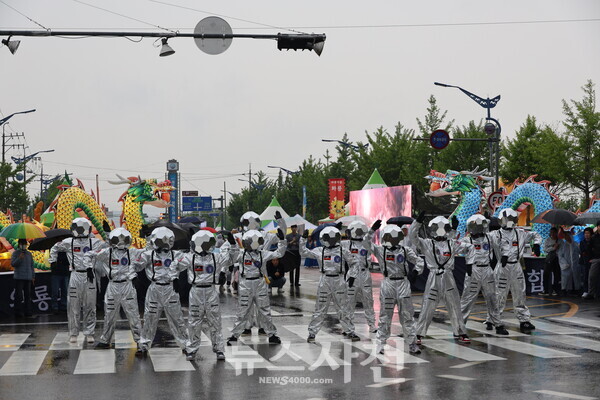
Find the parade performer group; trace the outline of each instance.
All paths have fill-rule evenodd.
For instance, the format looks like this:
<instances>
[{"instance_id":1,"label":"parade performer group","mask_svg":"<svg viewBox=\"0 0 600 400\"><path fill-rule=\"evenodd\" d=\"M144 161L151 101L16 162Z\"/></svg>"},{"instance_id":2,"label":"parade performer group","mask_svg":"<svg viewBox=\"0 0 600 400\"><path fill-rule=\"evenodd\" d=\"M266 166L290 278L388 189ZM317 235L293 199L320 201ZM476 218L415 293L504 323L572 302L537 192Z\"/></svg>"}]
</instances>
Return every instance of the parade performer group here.
<instances>
[{"instance_id":1,"label":"parade performer group","mask_svg":"<svg viewBox=\"0 0 600 400\"><path fill-rule=\"evenodd\" d=\"M528 243L533 242L533 251L539 255L540 235L516 227L518 213L508 207L500 212L501 230L488 232L489 222L483 215L475 214L466 223L467 237L457 239L458 220L436 216L427 225L428 239L418 234L424 220L424 213L420 214L407 230L395 225L388 225L381 229L381 221L376 221L369 229L363 222L353 221L345 232L349 240L342 241L341 225L324 227L319 234L320 247L307 248L308 231L302 232L299 248L302 257L316 259L321 274L317 289L315 310L308 327L308 343L315 342L332 302L337 313L344 337L353 341L361 340L355 332L354 317L358 295L362 300L369 331L376 334L376 351L383 355L396 306L409 353L418 354L439 302L445 304L455 338L461 344L471 343L465 326L479 292L483 293L488 313L486 327L500 335L508 335L501 318L508 292L512 293L515 312L522 332L534 330L525 301L525 281L519 262ZM50 252L50 262L55 261L59 252L67 253L71 271L68 294L68 314L70 342L75 344L81 327L88 343L95 343L95 311L97 276L109 278L104 300L105 314L104 329L96 344L97 348L110 348L116 322L121 308L125 311L139 354L145 355L152 346L159 319L164 311L172 336L189 360L194 360L199 349L202 331L208 333L217 360L225 360L225 342L222 330L218 286L225 283L228 266L239 264L239 289L237 318L226 344L232 345L255 324L267 335L270 344L281 344L271 315L266 262L283 257L287 246L285 238L286 224L277 214L278 230L276 235L259 232L260 220L257 214L248 211L241 219L242 236L224 233L225 243L215 253L216 239L213 233L202 229L191 237L190 251L173 250L175 236L167 227L156 227L147 238L145 249L132 248L132 235L125 228L117 228L110 232L107 244L92 235L90 222L82 217L74 219L71 228L73 236L54 245ZM429 271L419 318L415 322L410 283L423 272L426 264ZM370 265L371 255L378 261L382 275L379 299L379 326L376 326ZM136 290L132 282L143 271L150 282L146 295L142 325L138 308ZM189 315L186 323L180 302L178 278L184 270L191 288L189 294ZM455 257L465 255L467 269L463 294L459 295L453 274ZM374 242L378 230L380 245Z\"/></svg>"}]
</instances>

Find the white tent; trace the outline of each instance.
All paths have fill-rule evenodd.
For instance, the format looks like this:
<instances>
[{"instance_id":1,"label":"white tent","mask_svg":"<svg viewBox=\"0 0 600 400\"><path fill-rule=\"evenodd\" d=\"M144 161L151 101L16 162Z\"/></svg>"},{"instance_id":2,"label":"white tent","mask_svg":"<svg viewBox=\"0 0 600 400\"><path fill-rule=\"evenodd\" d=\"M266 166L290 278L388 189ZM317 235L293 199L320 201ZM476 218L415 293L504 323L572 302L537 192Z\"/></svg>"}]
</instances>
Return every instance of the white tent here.
<instances>
[{"instance_id":1,"label":"white tent","mask_svg":"<svg viewBox=\"0 0 600 400\"><path fill-rule=\"evenodd\" d=\"M304 223L305 229L315 229L317 226L311 223L298 214L297 214L292 217L284 218L284 222L285 221L288 228L292 225L300 225ZM276 229L278 225L274 222L276 221L272 221L262 228L266 231L270 231Z\"/></svg>"},{"instance_id":2,"label":"white tent","mask_svg":"<svg viewBox=\"0 0 600 400\"><path fill-rule=\"evenodd\" d=\"M275 219L275 212L278 211L280 212L283 218L289 218L289 216L281 206L278 201L274 196L271 202L268 207L264 210L262 214L260 214L260 218L263 224L267 222Z\"/></svg>"}]
</instances>

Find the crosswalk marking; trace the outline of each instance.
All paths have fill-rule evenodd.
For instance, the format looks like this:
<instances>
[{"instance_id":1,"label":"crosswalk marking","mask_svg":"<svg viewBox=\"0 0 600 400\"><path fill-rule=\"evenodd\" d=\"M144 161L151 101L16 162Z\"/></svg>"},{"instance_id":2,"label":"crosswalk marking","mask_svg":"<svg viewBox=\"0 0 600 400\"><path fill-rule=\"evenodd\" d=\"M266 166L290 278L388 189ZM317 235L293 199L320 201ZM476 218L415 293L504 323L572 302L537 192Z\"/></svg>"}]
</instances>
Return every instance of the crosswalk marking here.
<instances>
[{"instance_id":1,"label":"crosswalk marking","mask_svg":"<svg viewBox=\"0 0 600 400\"><path fill-rule=\"evenodd\" d=\"M44 360L48 352L49 351L44 350L42 351L15 351L0 370L0 376L32 375L36 375Z\"/></svg>"},{"instance_id":2,"label":"crosswalk marking","mask_svg":"<svg viewBox=\"0 0 600 400\"><path fill-rule=\"evenodd\" d=\"M567 393L548 390L537 390L539 391L534 391L534 393L546 394L548 395L566 398L582 400L594 400L598 398L596 397L591 397L572 394Z\"/></svg>"},{"instance_id":3,"label":"crosswalk marking","mask_svg":"<svg viewBox=\"0 0 600 400\"><path fill-rule=\"evenodd\" d=\"M513 351L541 358L556 358L579 357L579 356L565 352L524 342L519 341L506 338L485 337L483 338L473 338L472 340L507 349Z\"/></svg>"},{"instance_id":4,"label":"crosswalk marking","mask_svg":"<svg viewBox=\"0 0 600 400\"><path fill-rule=\"evenodd\" d=\"M0 335L0 351L14 351L18 350L21 346L27 339L31 335L27 333L22 334L4 334Z\"/></svg>"},{"instance_id":5,"label":"crosswalk marking","mask_svg":"<svg viewBox=\"0 0 600 400\"><path fill-rule=\"evenodd\" d=\"M423 345L434 350L468 361L482 361L501 360L505 360L505 358L500 357L490 354L481 352L462 345L442 340L433 340L425 339L423 341Z\"/></svg>"},{"instance_id":6,"label":"crosswalk marking","mask_svg":"<svg viewBox=\"0 0 600 400\"><path fill-rule=\"evenodd\" d=\"M404 351L404 340L400 338L390 338L387 345L385 347L385 355L378 354L374 354L376 350L376 344L372 342L352 342L352 346L370 355L375 355L376 358L381 361L383 365L390 365L397 366L409 363L427 363L429 362L405 352Z\"/></svg>"},{"instance_id":7,"label":"crosswalk marking","mask_svg":"<svg viewBox=\"0 0 600 400\"><path fill-rule=\"evenodd\" d=\"M343 365L350 365L350 363L343 360L333 354L334 352L330 351L331 346L331 342L324 342L322 346L308 343L295 343L293 349L294 353L301 357L302 361L306 363L309 367L309 369L313 369L319 366L327 366L336 369ZM319 359L325 356L326 358L322 360Z\"/></svg>"},{"instance_id":8,"label":"crosswalk marking","mask_svg":"<svg viewBox=\"0 0 600 400\"><path fill-rule=\"evenodd\" d=\"M149 351L150 358L153 364L154 370L156 372L181 371L194 371L195 369L191 363L187 361L180 348L151 348Z\"/></svg>"},{"instance_id":9,"label":"crosswalk marking","mask_svg":"<svg viewBox=\"0 0 600 400\"><path fill-rule=\"evenodd\" d=\"M460 369L476 365L483 363L483 361L477 361L473 362L469 362L456 365L449 367L450 368L456 369Z\"/></svg>"},{"instance_id":10,"label":"crosswalk marking","mask_svg":"<svg viewBox=\"0 0 600 400\"><path fill-rule=\"evenodd\" d=\"M568 323L572 324L585 326L597 328L600 328L600 320L598 319L591 319L576 317L556 317L554 318L549 318L552 320L559 322Z\"/></svg>"},{"instance_id":11,"label":"crosswalk marking","mask_svg":"<svg viewBox=\"0 0 600 400\"><path fill-rule=\"evenodd\" d=\"M564 335L539 335L535 337L554 342L565 344L576 348L580 348L592 350L600 352L600 342L596 340L575 336Z\"/></svg>"},{"instance_id":12,"label":"crosswalk marking","mask_svg":"<svg viewBox=\"0 0 600 400\"><path fill-rule=\"evenodd\" d=\"M53 341L50 346L49 350L83 350L84 335L81 333L78 335L76 343L70 343L69 340L70 336L69 332L57 332Z\"/></svg>"},{"instance_id":13,"label":"crosswalk marking","mask_svg":"<svg viewBox=\"0 0 600 400\"><path fill-rule=\"evenodd\" d=\"M236 370L257 369L275 369L273 365L256 351L249 346L241 344L230 346L226 346L225 351L226 360L229 365Z\"/></svg>"},{"instance_id":14,"label":"crosswalk marking","mask_svg":"<svg viewBox=\"0 0 600 400\"><path fill-rule=\"evenodd\" d=\"M563 326L559 324L550 323L539 320L532 321L536 327L536 331L547 331L547 332L559 335L568 334L566 335L577 334L583 334L587 333L587 332L568 326ZM520 322L514 318L506 319L505 322L511 325L519 326Z\"/></svg>"},{"instance_id":15,"label":"crosswalk marking","mask_svg":"<svg viewBox=\"0 0 600 400\"><path fill-rule=\"evenodd\" d=\"M439 377L456 380L467 381L475 380L475 378L461 376L455 375L437 375L437 377Z\"/></svg>"},{"instance_id":16,"label":"crosswalk marking","mask_svg":"<svg viewBox=\"0 0 600 400\"><path fill-rule=\"evenodd\" d=\"M283 327L298 336L306 340L308 334L307 325L284 325ZM328 333L321 329L316 336L316 342L337 342L344 337L340 335L335 336Z\"/></svg>"},{"instance_id":17,"label":"crosswalk marking","mask_svg":"<svg viewBox=\"0 0 600 400\"><path fill-rule=\"evenodd\" d=\"M116 372L115 361L115 350L112 349L108 350L81 350L74 374L99 374L114 373Z\"/></svg>"},{"instance_id":18,"label":"crosswalk marking","mask_svg":"<svg viewBox=\"0 0 600 400\"><path fill-rule=\"evenodd\" d=\"M130 330L115 330L114 337L115 345L115 349L124 349L137 348L137 343L134 341L132 333Z\"/></svg>"},{"instance_id":19,"label":"crosswalk marking","mask_svg":"<svg viewBox=\"0 0 600 400\"><path fill-rule=\"evenodd\" d=\"M502 335L496 334L495 329L490 330L486 330L485 325L479 322L473 321L468 321L466 325L467 328L478 332L497 337L519 337L528 336L526 334L508 329L509 335Z\"/></svg>"}]
</instances>

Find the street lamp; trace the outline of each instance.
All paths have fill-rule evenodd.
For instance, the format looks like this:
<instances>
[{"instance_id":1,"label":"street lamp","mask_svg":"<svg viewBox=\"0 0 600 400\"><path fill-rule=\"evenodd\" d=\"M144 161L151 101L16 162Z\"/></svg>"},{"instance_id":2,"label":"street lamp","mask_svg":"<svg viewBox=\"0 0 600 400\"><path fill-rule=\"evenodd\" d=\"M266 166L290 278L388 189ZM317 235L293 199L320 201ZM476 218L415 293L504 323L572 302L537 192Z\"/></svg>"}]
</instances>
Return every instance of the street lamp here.
<instances>
[{"instance_id":1,"label":"street lamp","mask_svg":"<svg viewBox=\"0 0 600 400\"><path fill-rule=\"evenodd\" d=\"M492 187L492 191L498 190L499 184L499 171L500 149L500 142L501 126L498 120L491 117L491 109L495 107L501 98L500 95L490 99L489 97L485 99L470 92L458 86L445 84L438 82L434 82L435 85L443 87L453 88L457 88L481 106L487 110L487 114L486 121L488 121L485 125L484 130L490 138L489 140L490 154L490 168L493 172L495 178Z\"/></svg>"},{"instance_id":2,"label":"street lamp","mask_svg":"<svg viewBox=\"0 0 600 400\"><path fill-rule=\"evenodd\" d=\"M56 151L52 149L50 150L45 150L36 152L28 156L24 156L23 158L11 157L12 161L17 165L23 164L23 187L25 196L27 196L27 187L26 189L27 181L26 177L27 171L27 165L26 167L27 162L35 158L42 159L36 156L41 153L47 153ZM24 154L26 149L24 146ZM43 169L42 172L43 174Z\"/></svg>"},{"instance_id":3,"label":"street lamp","mask_svg":"<svg viewBox=\"0 0 600 400\"><path fill-rule=\"evenodd\" d=\"M294 175L299 173L299 171L292 171L288 169L282 167L274 166L267 166L268 168L279 169L285 172L288 176L290 175Z\"/></svg>"},{"instance_id":4,"label":"street lamp","mask_svg":"<svg viewBox=\"0 0 600 400\"><path fill-rule=\"evenodd\" d=\"M20 114L24 114L34 112L36 111L36 109L32 109L30 110L18 112L13 113L1 119L0 120L0 126L3 126L2 141L2 163L5 163L5 135L4 124L9 120L15 115Z\"/></svg>"},{"instance_id":5,"label":"street lamp","mask_svg":"<svg viewBox=\"0 0 600 400\"><path fill-rule=\"evenodd\" d=\"M196 26L193 32L167 31L152 32L130 31L60 31L48 29L44 30L0 30L0 36L8 36L9 38L2 41L14 55L20 42L10 40L10 36L45 37L51 36L66 37L152 37L161 41L161 50L159 54L162 58L176 53L167 42L170 38L187 37L194 38L198 47L205 53L214 55L219 54L228 49L233 38L267 39L276 40L278 50L303 50L314 51L319 57L323 50L326 38L325 34L292 33L262 34L235 34L228 23L219 17L209 16L200 21Z\"/></svg>"}]
</instances>

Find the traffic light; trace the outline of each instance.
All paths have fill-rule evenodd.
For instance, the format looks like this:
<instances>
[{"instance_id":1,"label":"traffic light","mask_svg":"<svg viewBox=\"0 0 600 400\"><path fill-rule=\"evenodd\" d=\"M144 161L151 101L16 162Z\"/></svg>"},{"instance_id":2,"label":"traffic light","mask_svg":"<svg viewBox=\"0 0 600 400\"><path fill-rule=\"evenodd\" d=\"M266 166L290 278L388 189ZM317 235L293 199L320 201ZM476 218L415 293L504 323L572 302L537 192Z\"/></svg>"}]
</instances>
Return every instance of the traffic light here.
<instances>
[{"instance_id":1,"label":"traffic light","mask_svg":"<svg viewBox=\"0 0 600 400\"><path fill-rule=\"evenodd\" d=\"M326 37L325 34L283 34L279 33L277 40L279 50L288 50L292 49L295 51L299 49L302 50L313 50L319 57L323 50Z\"/></svg>"}]
</instances>

